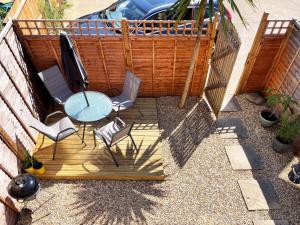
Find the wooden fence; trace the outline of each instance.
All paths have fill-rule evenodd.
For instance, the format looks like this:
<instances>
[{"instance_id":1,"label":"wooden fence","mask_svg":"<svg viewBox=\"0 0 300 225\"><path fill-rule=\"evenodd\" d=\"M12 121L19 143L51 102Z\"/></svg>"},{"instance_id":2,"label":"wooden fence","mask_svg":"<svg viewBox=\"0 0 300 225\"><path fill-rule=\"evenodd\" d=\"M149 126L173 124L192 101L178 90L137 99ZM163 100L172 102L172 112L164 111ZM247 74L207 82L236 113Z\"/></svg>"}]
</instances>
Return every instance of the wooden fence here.
<instances>
[{"instance_id":1,"label":"wooden fence","mask_svg":"<svg viewBox=\"0 0 300 225\"><path fill-rule=\"evenodd\" d=\"M19 19L39 19L43 18L42 12L40 11L39 6L39 1L41 0L14 0L14 3L12 7L6 17L4 21L6 22L10 19L8 18ZM51 0L51 3L56 5L60 4L60 0Z\"/></svg>"},{"instance_id":2,"label":"wooden fence","mask_svg":"<svg viewBox=\"0 0 300 225\"><path fill-rule=\"evenodd\" d=\"M296 26L296 22L288 20L268 20L268 15L266 12L263 16L252 47L247 59L237 93L256 92L262 92L268 88L272 88L276 90L279 90L284 93L292 95L298 99L300 96L300 90L299 83L300 79L299 70L299 49L300 45L299 30Z\"/></svg>"},{"instance_id":3,"label":"wooden fence","mask_svg":"<svg viewBox=\"0 0 300 225\"><path fill-rule=\"evenodd\" d=\"M43 70L56 64L58 64L62 70L59 41L59 32L64 31L70 34L85 67L87 71L91 89L104 92L109 88L122 88L124 77L126 69L131 70L142 79L142 83L140 91L141 96L181 95L195 43L197 30L194 21L184 21L175 28L173 28L176 21L114 21L62 20L58 21L48 20L15 20L14 24L32 58L37 70ZM210 45L210 36L211 32L204 28L202 38L202 43L189 95L198 96L202 93L206 78L208 62L210 57L209 53Z\"/></svg>"},{"instance_id":4,"label":"wooden fence","mask_svg":"<svg viewBox=\"0 0 300 225\"><path fill-rule=\"evenodd\" d=\"M0 91L0 162L0 206L1 224L15 224L18 210L14 205L14 200L9 197L6 188L11 178L18 175L20 160L23 156L24 149L31 150L35 144L37 133L30 129L26 123L26 119L22 114L21 110L31 113L37 116L40 112L39 108L43 107L35 94L33 94L34 85L32 81L31 71L25 58L27 57L23 51L20 43L12 27L12 22L10 20L0 34L0 78L1 82Z\"/></svg>"},{"instance_id":5,"label":"wooden fence","mask_svg":"<svg viewBox=\"0 0 300 225\"><path fill-rule=\"evenodd\" d=\"M295 99L300 100L300 53L299 55L300 49L300 23L297 27L296 21L293 21L290 25L289 30L281 46L281 48L277 55L271 68L268 74L268 78L266 83L266 87L268 87L291 96Z\"/></svg>"},{"instance_id":6,"label":"wooden fence","mask_svg":"<svg viewBox=\"0 0 300 225\"><path fill-rule=\"evenodd\" d=\"M210 71L205 91L206 96L208 101L216 116L218 116L219 112L220 112L225 94L237 56L241 43L240 39L234 27L231 23L226 23L226 30L225 32L220 23L219 28L219 32L215 46L214 52L211 59Z\"/></svg>"}]
</instances>

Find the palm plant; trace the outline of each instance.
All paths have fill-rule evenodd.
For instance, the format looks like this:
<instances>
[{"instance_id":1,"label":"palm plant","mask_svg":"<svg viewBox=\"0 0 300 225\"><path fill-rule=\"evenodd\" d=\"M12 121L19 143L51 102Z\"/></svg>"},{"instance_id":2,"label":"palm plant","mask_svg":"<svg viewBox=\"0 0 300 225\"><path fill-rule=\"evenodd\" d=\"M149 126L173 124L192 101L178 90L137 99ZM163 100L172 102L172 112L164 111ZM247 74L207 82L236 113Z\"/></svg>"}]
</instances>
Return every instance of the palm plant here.
<instances>
[{"instance_id":1,"label":"palm plant","mask_svg":"<svg viewBox=\"0 0 300 225\"><path fill-rule=\"evenodd\" d=\"M204 18L206 9L208 9L208 13L211 22L214 16L218 13L220 13L221 21L224 30L226 31L226 10L223 1L225 0L218 0L218 12L214 11L214 0L199 0L198 7L199 9L196 14L194 19L196 20L197 34L196 43L193 52L184 88L179 105L179 108L183 108L184 104L185 104L188 93L192 79L194 68L196 63L196 59L198 55L200 49L201 43L201 36L204 22ZM172 7L170 11L174 17L172 18L177 18L177 23L182 20L186 13L191 0L177 0L175 4ZM244 25L246 25L245 21L241 14L239 9L236 4L236 0L227 0L229 3L232 10L237 13ZM255 7L253 0L244 0L249 3L251 6Z\"/></svg>"}]
</instances>

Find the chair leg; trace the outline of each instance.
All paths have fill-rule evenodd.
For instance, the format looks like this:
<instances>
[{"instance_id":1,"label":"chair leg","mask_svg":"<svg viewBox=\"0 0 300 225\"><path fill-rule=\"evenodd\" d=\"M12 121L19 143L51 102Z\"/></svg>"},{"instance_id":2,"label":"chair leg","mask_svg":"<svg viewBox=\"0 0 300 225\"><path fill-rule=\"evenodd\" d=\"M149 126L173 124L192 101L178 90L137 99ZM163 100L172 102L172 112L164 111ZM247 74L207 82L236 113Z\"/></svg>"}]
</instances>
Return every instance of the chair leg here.
<instances>
[{"instance_id":1,"label":"chair leg","mask_svg":"<svg viewBox=\"0 0 300 225\"><path fill-rule=\"evenodd\" d=\"M145 117L144 116L140 109L138 109L139 114L140 112L141 117Z\"/></svg>"},{"instance_id":2,"label":"chair leg","mask_svg":"<svg viewBox=\"0 0 300 225\"><path fill-rule=\"evenodd\" d=\"M42 141L39 147L39 150L41 148L44 142L45 137L44 133L43 136Z\"/></svg>"},{"instance_id":3,"label":"chair leg","mask_svg":"<svg viewBox=\"0 0 300 225\"><path fill-rule=\"evenodd\" d=\"M84 143L86 147L86 144L83 139L84 138L80 137L79 133L78 132L77 130L76 133L82 142L83 143Z\"/></svg>"},{"instance_id":4,"label":"chair leg","mask_svg":"<svg viewBox=\"0 0 300 225\"><path fill-rule=\"evenodd\" d=\"M56 149L57 145L57 141L55 141L54 149L53 154L53 161L55 158Z\"/></svg>"},{"instance_id":5,"label":"chair leg","mask_svg":"<svg viewBox=\"0 0 300 225\"><path fill-rule=\"evenodd\" d=\"M109 146L107 146L108 149L117 167L119 167L119 165L112 152Z\"/></svg>"},{"instance_id":6,"label":"chair leg","mask_svg":"<svg viewBox=\"0 0 300 225\"><path fill-rule=\"evenodd\" d=\"M139 152L139 151L135 143L133 137L132 139L131 133L129 136L132 142L137 153Z\"/></svg>"}]
</instances>

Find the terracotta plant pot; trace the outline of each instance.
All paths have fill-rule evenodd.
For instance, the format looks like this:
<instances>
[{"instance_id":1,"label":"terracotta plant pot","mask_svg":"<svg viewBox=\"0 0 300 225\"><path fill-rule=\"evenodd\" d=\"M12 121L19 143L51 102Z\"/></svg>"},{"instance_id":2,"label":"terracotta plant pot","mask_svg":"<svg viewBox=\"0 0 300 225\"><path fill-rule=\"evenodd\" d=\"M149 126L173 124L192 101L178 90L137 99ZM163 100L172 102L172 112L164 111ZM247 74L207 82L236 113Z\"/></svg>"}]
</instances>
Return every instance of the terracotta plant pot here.
<instances>
[{"instance_id":1,"label":"terracotta plant pot","mask_svg":"<svg viewBox=\"0 0 300 225\"><path fill-rule=\"evenodd\" d=\"M36 162L38 163L34 163L33 167L35 174L40 175L46 174L45 173L45 169L44 165L40 162Z\"/></svg>"},{"instance_id":2,"label":"terracotta plant pot","mask_svg":"<svg viewBox=\"0 0 300 225\"><path fill-rule=\"evenodd\" d=\"M287 143L281 140L279 139L281 138L275 137L273 140L272 146L273 150L279 153L283 153L292 151L292 143Z\"/></svg>"},{"instance_id":3,"label":"terracotta plant pot","mask_svg":"<svg viewBox=\"0 0 300 225\"><path fill-rule=\"evenodd\" d=\"M279 121L278 117L271 112L267 110L264 110L260 112L260 120L261 126L266 127L270 127L277 123Z\"/></svg>"}]
</instances>

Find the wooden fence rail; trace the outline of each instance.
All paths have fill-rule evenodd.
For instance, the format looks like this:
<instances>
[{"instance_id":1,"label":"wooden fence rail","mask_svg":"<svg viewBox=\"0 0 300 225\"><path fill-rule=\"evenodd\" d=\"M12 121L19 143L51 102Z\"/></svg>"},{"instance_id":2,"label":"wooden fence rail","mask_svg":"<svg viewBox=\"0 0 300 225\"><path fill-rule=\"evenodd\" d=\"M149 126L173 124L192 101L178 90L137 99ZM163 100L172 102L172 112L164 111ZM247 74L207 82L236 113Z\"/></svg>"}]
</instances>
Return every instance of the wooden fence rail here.
<instances>
[{"instance_id":1,"label":"wooden fence rail","mask_svg":"<svg viewBox=\"0 0 300 225\"><path fill-rule=\"evenodd\" d=\"M86 36L122 36L123 31L128 31L129 36L174 36L187 35L196 36L198 30L196 26L196 21L182 21L177 24L177 21L173 20L121 20L123 21L115 20L86 20L82 19L78 20L64 20L26 19L18 19L17 22L20 33L24 36L56 35L63 31L67 32L69 35ZM203 36L207 34L207 28L203 28L202 32Z\"/></svg>"},{"instance_id":2,"label":"wooden fence rail","mask_svg":"<svg viewBox=\"0 0 300 225\"><path fill-rule=\"evenodd\" d=\"M29 53L38 71L46 69L56 64L63 70L61 60L59 37L59 32L64 31L70 34L87 72L90 83L90 89L104 92L108 89L113 87L118 89L122 88L125 71L128 69L137 74L142 80L140 95L150 97L168 95L181 95L196 39L195 32L194 21L184 21L176 28L174 28L175 21L132 21L122 20L118 27L113 27L106 25L109 24L116 24L116 21L97 21L91 20L87 21L69 20L15 20L14 25ZM210 33L205 29L202 36L202 45L199 54L196 68L194 72L193 80L189 94L198 97L204 87L206 79L207 67L210 55L206 53L211 49L210 42ZM106 24L97 28L96 23ZM82 23L89 24L83 26ZM91 24L95 24L93 28Z\"/></svg>"}]
</instances>

